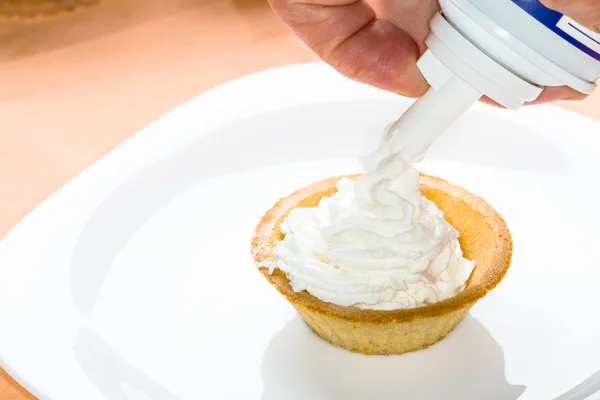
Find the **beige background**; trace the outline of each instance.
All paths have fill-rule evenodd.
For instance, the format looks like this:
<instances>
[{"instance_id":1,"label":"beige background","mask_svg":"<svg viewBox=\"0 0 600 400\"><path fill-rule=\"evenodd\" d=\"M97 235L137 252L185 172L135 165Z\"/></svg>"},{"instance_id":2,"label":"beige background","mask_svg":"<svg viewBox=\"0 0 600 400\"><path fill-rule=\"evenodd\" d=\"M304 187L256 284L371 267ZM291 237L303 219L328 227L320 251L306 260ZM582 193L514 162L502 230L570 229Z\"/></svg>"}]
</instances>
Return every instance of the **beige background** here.
<instances>
[{"instance_id":1,"label":"beige background","mask_svg":"<svg viewBox=\"0 0 600 400\"><path fill-rule=\"evenodd\" d=\"M28 22L0 20L0 236L4 235L34 206L91 163L158 116L199 93L222 82L263 68L317 59L277 20L262 0L102 0L96 6L55 17ZM0 400L20 400L34 398L0 369ZM566 106L593 117L600 118L600 93L584 102Z\"/></svg>"}]
</instances>

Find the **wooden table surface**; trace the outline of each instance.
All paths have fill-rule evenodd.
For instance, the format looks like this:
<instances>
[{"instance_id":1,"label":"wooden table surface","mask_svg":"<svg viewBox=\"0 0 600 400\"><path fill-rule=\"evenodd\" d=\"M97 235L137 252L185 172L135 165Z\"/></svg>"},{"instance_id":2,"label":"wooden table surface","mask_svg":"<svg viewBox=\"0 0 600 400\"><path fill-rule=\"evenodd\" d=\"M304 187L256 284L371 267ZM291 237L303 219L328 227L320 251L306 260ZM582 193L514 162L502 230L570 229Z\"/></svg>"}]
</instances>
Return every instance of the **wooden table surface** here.
<instances>
[{"instance_id":1,"label":"wooden table surface","mask_svg":"<svg viewBox=\"0 0 600 400\"><path fill-rule=\"evenodd\" d=\"M233 78L265 68L317 59L277 19L262 0L101 0L97 5L71 13L29 22L0 19L0 237L4 235L33 207L86 167L161 114L205 90ZM0 369L0 400L34 399L31 395ZM586 101L562 105L600 120L600 92Z\"/></svg>"}]
</instances>

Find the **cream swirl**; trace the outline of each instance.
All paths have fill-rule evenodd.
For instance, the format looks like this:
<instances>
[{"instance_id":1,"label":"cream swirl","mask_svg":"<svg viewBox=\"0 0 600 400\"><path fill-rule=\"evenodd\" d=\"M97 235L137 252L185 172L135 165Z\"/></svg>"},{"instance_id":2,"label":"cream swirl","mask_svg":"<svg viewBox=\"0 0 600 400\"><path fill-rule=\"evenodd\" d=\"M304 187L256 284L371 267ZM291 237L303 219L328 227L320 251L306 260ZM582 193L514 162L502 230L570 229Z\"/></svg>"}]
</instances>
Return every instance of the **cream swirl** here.
<instances>
[{"instance_id":1,"label":"cream swirl","mask_svg":"<svg viewBox=\"0 0 600 400\"><path fill-rule=\"evenodd\" d=\"M278 268L285 272L293 289L298 292L304 290L321 300L344 306L384 310L419 307L451 297L462 291L474 267L474 263L464 258L458 242L458 232L445 221L443 214L436 205L422 196L419 189L419 174L412 166L413 160L407 160L402 153L391 153L388 138L384 140L378 151L363 161L365 173L355 181L343 179L337 183L338 192L333 196L321 199L317 207L298 208L291 211L281 227L285 237L273 248L276 259L271 268Z\"/></svg>"}]
</instances>

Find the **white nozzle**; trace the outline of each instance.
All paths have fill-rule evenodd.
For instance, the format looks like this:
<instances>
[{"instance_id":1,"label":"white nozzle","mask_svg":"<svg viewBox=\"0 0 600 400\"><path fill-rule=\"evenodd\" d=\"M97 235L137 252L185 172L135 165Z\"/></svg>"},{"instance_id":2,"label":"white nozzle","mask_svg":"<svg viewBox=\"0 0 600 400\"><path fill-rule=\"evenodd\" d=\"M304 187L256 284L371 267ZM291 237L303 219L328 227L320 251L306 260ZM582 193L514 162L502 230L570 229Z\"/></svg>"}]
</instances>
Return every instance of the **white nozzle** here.
<instances>
[{"instance_id":1,"label":"white nozzle","mask_svg":"<svg viewBox=\"0 0 600 400\"><path fill-rule=\"evenodd\" d=\"M459 77L452 74L437 90L433 87L422 97L415 102L388 130L391 142L391 147L394 152L401 150L406 159L417 160L421 158L434 141L481 97L482 93L471 86Z\"/></svg>"},{"instance_id":2,"label":"white nozzle","mask_svg":"<svg viewBox=\"0 0 600 400\"><path fill-rule=\"evenodd\" d=\"M543 89L523 79L501 65L466 38L442 14L436 13L431 22L431 32L426 41L428 49L418 61L418 66L431 87L425 95L414 103L412 107L397 121L389 129L387 134L394 152L402 151L407 160L420 160L427 150L439 136L485 94L503 106L515 110L521 107L525 102L535 100Z\"/></svg>"}]
</instances>

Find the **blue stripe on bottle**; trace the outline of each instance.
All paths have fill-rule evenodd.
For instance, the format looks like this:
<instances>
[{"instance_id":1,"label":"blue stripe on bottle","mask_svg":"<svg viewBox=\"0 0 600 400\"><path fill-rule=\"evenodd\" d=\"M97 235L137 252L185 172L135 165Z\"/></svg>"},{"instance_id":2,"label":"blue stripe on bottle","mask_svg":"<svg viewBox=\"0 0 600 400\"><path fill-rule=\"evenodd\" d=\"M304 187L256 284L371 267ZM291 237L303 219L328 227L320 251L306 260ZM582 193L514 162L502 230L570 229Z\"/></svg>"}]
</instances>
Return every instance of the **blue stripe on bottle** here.
<instances>
[{"instance_id":1,"label":"blue stripe on bottle","mask_svg":"<svg viewBox=\"0 0 600 400\"><path fill-rule=\"evenodd\" d=\"M571 44L600 62L600 54L579 41L558 27L557 24L564 14L549 9L544 6L537 0L510 0L548 28L555 33ZM574 26L570 25L575 29L589 38L597 42L598 41Z\"/></svg>"}]
</instances>

